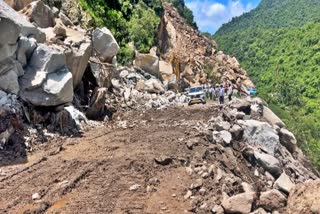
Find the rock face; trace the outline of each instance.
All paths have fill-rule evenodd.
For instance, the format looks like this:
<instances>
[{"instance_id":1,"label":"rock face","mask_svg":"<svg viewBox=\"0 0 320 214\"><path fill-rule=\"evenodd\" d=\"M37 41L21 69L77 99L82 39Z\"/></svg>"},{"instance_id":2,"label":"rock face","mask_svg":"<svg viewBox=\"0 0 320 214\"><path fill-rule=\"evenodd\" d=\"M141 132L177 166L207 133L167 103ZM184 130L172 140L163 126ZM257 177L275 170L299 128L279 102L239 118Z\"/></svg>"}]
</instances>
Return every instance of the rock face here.
<instances>
[{"instance_id":1,"label":"rock face","mask_svg":"<svg viewBox=\"0 0 320 214\"><path fill-rule=\"evenodd\" d=\"M32 22L36 23L40 28L44 28L53 27L55 24L54 15L50 8L46 5L40 0L33 2L26 6L21 12L27 17L28 17L29 21Z\"/></svg>"},{"instance_id":2,"label":"rock face","mask_svg":"<svg viewBox=\"0 0 320 214\"><path fill-rule=\"evenodd\" d=\"M240 213L245 214L250 212L252 207L252 205L254 198L254 193L243 193L231 197L227 199L222 202L222 205L225 211L225 213Z\"/></svg>"},{"instance_id":3,"label":"rock face","mask_svg":"<svg viewBox=\"0 0 320 214\"><path fill-rule=\"evenodd\" d=\"M288 200L287 211L286 213L290 214L301 213L306 214L310 214L319 213L320 211L320 203L319 205L320 197L320 179L313 181L308 181L304 183L298 185L293 189L291 191Z\"/></svg>"},{"instance_id":4,"label":"rock face","mask_svg":"<svg viewBox=\"0 0 320 214\"><path fill-rule=\"evenodd\" d=\"M286 202L287 200L285 196L280 192L278 190L272 189L274 190L271 190L264 192L261 193L259 202L259 206L263 207L265 210L270 211L281 208L286 206Z\"/></svg>"},{"instance_id":5,"label":"rock face","mask_svg":"<svg viewBox=\"0 0 320 214\"><path fill-rule=\"evenodd\" d=\"M244 127L244 137L248 142L250 144L254 146L258 146L269 153L269 154L274 155L277 150L279 147L279 137L277 133L274 130L268 123L252 120L246 120L244 121L238 121L238 123Z\"/></svg>"},{"instance_id":6,"label":"rock face","mask_svg":"<svg viewBox=\"0 0 320 214\"><path fill-rule=\"evenodd\" d=\"M34 37L37 41L41 43L45 41L45 35L42 31L38 29L34 26L27 20L21 15L9 6L3 1L0 1L0 19L5 18L9 19L20 28L20 33L24 36L29 38L30 37Z\"/></svg>"},{"instance_id":7,"label":"rock face","mask_svg":"<svg viewBox=\"0 0 320 214\"><path fill-rule=\"evenodd\" d=\"M111 62L113 57L116 55L120 48L117 42L114 38L110 30L104 27L105 28L99 29L95 29L92 34L92 38L93 46L94 49L97 53L100 59L104 62Z\"/></svg>"},{"instance_id":8,"label":"rock face","mask_svg":"<svg viewBox=\"0 0 320 214\"><path fill-rule=\"evenodd\" d=\"M39 45L31 57L29 65L24 76L20 79L21 93L21 98L26 101L31 103L37 106L56 106L61 104L68 103L72 102L73 96L73 86L72 75L66 66L66 60L65 56L61 50L53 48L43 45Z\"/></svg>"},{"instance_id":9,"label":"rock face","mask_svg":"<svg viewBox=\"0 0 320 214\"><path fill-rule=\"evenodd\" d=\"M179 14L177 10L170 4L163 3L164 11L161 21L158 33L158 49L164 60L171 63L173 68L173 73L175 74L177 81L180 81L182 88L194 85L205 84L207 80L207 73L226 82L231 82L234 84L234 88L240 91L244 88L246 93L248 93L246 87L253 85L245 70L241 69L236 59L216 50L217 46L214 41L202 35L196 30L186 24L184 19Z\"/></svg>"}]
</instances>

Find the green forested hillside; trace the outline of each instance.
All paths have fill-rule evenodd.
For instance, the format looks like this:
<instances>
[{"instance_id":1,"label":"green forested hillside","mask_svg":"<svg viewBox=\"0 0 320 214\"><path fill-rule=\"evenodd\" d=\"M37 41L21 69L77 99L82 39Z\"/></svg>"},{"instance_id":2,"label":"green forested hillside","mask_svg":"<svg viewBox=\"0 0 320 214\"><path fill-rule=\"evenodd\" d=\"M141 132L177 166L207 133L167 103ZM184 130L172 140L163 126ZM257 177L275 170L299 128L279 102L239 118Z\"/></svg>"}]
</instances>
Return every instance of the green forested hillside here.
<instances>
[{"instance_id":1,"label":"green forested hillside","mask_svg":"<svg viewBox=\"0 0 320 214\"><path fill-rule=\"evenodd\" d=\"M232 20L229 24L224 25L214 36L220 48L229 54L235 55L248 72L255 83L260 96L267 100L275 112L282 117L290 128L294 131L302 146L314 163L320 166L320 21L320 13L318 12L320 8L320 1L312 0L262 0L261 4L254 11Z\"/></svg>"},{"instance_id":2,"label":"green forested hillside","mask_svg":"<svg viewBox=\"0 0 320 214\"><path fill-rule=\"evenodd\" d=\"M229 23L225 24L216 32L215 36L222 36L228 33L235 33L239 31L243 31L249 28L254 29L259 28L266 29L273 28L294 27L301 26L311 21L320 21L320 15L319 11L320 7L320 0L261 0L261 2L257 8L248 13L243 14L242 16L233 18Z\"/></svg>"},{"instance_id":3,"label":"green forested hillside","mask_svg":"<svg viewBox=\"0 0 320 214\"><path fill-rule=\"evenodd\" d=\"M99 27L106 26L112 31L121 48L118 57L119 64L128 64L132 62L133 50L128 43L133 42L137 50L142 53L149 52L150 48L156 44L156 35L160 21L163 9L161 0L79 0L81 7L93 17L96 26ZM197 27L193 19L192 11L185 6L184 0L166 0L174 5L189 24L195 28Z\"/></svg>"}]
</instances>

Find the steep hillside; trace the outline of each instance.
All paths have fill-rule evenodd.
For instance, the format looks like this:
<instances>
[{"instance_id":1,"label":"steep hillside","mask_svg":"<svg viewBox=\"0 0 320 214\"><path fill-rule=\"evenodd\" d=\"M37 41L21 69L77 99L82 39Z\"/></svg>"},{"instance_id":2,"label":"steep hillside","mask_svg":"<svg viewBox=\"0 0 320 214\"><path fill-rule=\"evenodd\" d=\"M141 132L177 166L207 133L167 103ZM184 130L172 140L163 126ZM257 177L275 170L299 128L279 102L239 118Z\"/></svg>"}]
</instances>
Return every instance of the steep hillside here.
<instances>
[{"instance_id":1,"label":"steep hillside","mask_svg":"<svg viewBox=\"0 0 320 214\"><path fill-rule=\"evenodd\" d=\"M221 27L214 37L218 43L218 46L227 53L237 57L257 86L259 94L269 102L274 110L279 114L296 133L303 144L304 149L315 163L320 164L319 153L320 155L320 137L319 133L320 127L320 109L319 105L320 89L319 85L320 69L320 42L319 38L320 26L320 15L318 12L320 8L320 2L312 0L278 1L264 0L255 10L235 19Z\"/></svg>"},{"instance_id":2,"label":"steep hillside","mask_svg":"<svg viewBox=\"0 0 320 214\"><path fill-rule=\"evenodd\" d=\"M319 15L320 1L316 0L262 0L258 7L250 12L238 17L233 18L231 22L225 24L216 32L215 36L223 36L229 33L235 33L240 31L244 31L250 28L253 29L260 28L264 29L301 26L310 21L319 21L320 19Z\"/></svg>"}]
</instances>

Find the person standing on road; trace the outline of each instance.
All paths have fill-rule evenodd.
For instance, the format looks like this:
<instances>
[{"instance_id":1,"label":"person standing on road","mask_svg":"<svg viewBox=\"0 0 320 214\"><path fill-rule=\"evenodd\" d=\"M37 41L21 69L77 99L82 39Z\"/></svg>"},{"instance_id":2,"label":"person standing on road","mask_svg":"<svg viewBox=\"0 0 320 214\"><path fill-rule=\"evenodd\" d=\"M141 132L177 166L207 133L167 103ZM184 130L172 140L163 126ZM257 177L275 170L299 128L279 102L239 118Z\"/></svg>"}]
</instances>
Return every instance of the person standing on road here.
<instances>
[{"instance_id":1,"label":"person standing on road","mask_svg":"<svg viewBox=\"0 0 320 214\"><path fill-rule=\"evenodd\" d=\"M232 84L229 84L228 91L228 96L229 102L232 101L233 89Z\"/></svg>"},{"instance_id":2,"label":"person standing on road","mask_svg":"<svg viewBox=\"0 0 320 214\"><path fill-rule=\"evenodd\" d=\"M213 85L211 88L211 94L212 100L216 100L215 91L215 89Z\"/></svg>"},{"instance_id":3,"label":"person standing on road","mask_svg":"<svg viewBox=\"0 0 320 214\"><path fill-rule=\"evenodd\" d=\"M215 96L217 100L219 100L220 92L220 88L218 84L216 84L215 91Z\"/></svg>"},{"instance_id":4,"label":"person standing on road","mask_svg":"<svg viewBox=\"0 0 320 214\"><path fill-rule=\"evenodd\" d=\"M224 103L225 89L223 85L221 84L220 88L219 99L220 104L223 105Z\"/></svg>"}]
</instances>

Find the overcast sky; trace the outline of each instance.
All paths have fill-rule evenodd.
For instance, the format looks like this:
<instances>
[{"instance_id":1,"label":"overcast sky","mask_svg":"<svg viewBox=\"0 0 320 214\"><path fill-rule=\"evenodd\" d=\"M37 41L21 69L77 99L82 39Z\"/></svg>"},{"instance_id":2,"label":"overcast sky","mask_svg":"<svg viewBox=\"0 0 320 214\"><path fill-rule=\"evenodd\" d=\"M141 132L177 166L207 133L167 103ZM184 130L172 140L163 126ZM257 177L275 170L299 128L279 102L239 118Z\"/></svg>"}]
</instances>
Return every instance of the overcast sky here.
<instances>
[{"instance_id":1,"label":"overcast sky","mask_svg":"<svg viewBox=\"0 0 320 214\"><path fill-rule=\"evenodd\" d=\"M245 12L247 12L255 8L259 4L260 0L185 0L187 7L192 10L197 24L199 28L202 32L206 32L215 33L223 23L229 22L233 18L231 17L239 16Z\"/></svg>"}]
</instances>

